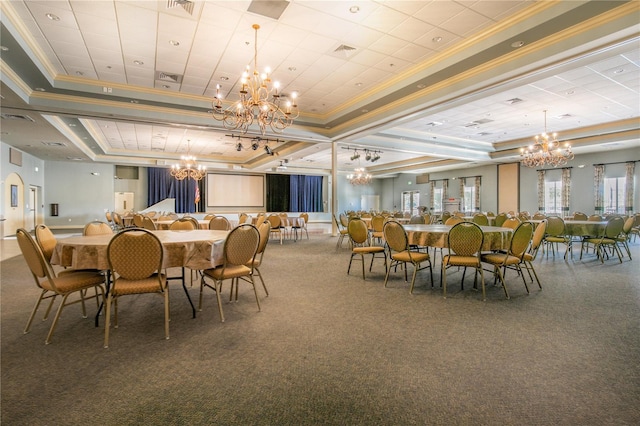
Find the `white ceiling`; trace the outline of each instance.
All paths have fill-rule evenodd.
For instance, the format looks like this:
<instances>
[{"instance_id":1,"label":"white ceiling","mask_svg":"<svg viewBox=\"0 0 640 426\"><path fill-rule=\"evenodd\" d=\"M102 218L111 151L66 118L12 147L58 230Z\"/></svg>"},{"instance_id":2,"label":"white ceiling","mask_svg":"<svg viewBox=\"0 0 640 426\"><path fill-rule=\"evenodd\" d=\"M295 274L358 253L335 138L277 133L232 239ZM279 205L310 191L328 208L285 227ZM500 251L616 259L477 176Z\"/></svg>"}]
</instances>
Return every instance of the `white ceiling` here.
<instances>
[{"instance_id":1,"label":"white ceiling","mask_svg":"<svg viewBox=\"0 0 640 426\"><path fill-rule=\"evenodd\" d=\"M571 141L575 153L640 146L640 47L639 2L527 1L317 1L295 0L287 2L197 1L183 5L165 1L2 1L2 113L29 116L36 122L3 118L2 141L45 159L108 162L145 165L170 164L189 151L210 167L266 171L288 159L288 172L325 173L331 169L332 146L336 146L338 169L345 171L362 165L378 177L404 172L420 173L477 164L518 160L518 150L544 129L546 109L548 129ZM280 135L250 131L241 142L248 148L252 137L261 136L278 155L268 156L263 149L237 151L237 140L208 114L217 83L221 85L226 103L236 100L241 71L254 60L254 24L258 24L258 67L270 66L286 93L298 91L301 115L293 126ZM285 8L277 20L248 10L278 2ZM364 149L380 151L380 160L374 163L365 161ZM345 147L360 149L361 159L350 161L353 151ZM159 73L179 75L178 81L159 78ZM355 48L347 51L335 51L341 44Z\"/></svg>"}]
</instances>

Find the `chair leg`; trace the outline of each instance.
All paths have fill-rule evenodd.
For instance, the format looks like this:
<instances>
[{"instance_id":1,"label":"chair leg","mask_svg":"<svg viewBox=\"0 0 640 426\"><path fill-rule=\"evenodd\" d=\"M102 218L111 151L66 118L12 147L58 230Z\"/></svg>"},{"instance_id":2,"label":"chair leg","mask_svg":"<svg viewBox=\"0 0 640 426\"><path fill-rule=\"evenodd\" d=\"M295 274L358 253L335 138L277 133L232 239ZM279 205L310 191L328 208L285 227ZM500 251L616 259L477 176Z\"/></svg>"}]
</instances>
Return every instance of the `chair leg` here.
<instances>
[{"instance_id":1,"label":"chair leg","mask_svg":"<svg viewBox=\"0 0 640 426\"><path fill-rule=\"evenodd\" d=\"M219 281L219 283L215 283L215 289L218 306L220 318L221 322L224 322L224 317L220 295L220 294L222 290L222 281Z\"/></svg>"},{"instance_id":2,"label":"chair leg","mask_svg":"<svg viewBox=\"0 0 640 426\"><path fill-rule=\"evenodd\" d=\"M269 296L269 292L268 292L267 288L260 271L256 266L255 268L254 268L258 275L258 277L259 277L267 297Z\"/></svg>"},{"instance_id":3,"label":"chair leg","mask_svg":"<svg viewBox=\"0 0 640 426\"><path fill-rule=\"evenodd\" d=\"M169 307L169 294L168 287L167 285L164 292L164 296L165 318L165 339L167 340L170 338L169 333L170 310Z\"/></svg>"},{"instance_id":4,"label":"chair leg","mask_svg":"<svg viewBox=\"0 0 640 426\"><path fill-rule=\"evenodd\" d=\"M503 276L499 266L495 265L497 266L494 266L494 276L496 276L499 278L503 288L505 295L507 299L510 299Z\"/></svg>"},{"instance_id":5,"label":"chair leg","mask_svg":"<svg viewBox=\"0 0 640 426\"><path fill-rule=\"evenodd\" d=\"M105 329L104 348L108 348L109 339L110 325L111 310L112 296L110 292L107 296L106 304L105 309Z\"/></svg>"},{"instance_id":6,"label":"chair leg","mask_svg":"<svg viewBox=\"0 0 640 426\"><path fill-rule=\"evenodd\" d=\"M44 296L47 292L47 290L42 290L41 294L36 302L34 307L28 320L27 324L23 333L26 334L30 331L30 327L41 302L43 300Z\"/></svg>"}]
</instances>

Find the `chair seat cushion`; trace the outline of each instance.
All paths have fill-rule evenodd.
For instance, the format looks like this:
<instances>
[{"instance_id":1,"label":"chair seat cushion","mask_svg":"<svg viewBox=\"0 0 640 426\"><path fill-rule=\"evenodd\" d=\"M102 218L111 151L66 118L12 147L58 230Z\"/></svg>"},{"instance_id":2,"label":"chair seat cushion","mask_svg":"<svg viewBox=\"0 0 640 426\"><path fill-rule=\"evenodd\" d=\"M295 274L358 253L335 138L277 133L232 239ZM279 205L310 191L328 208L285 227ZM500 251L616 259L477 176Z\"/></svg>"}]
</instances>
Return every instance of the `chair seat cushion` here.
<instances>
[{"instance_id":1,"label":"chair seat cushion","mask_svg":"<svg viewBox=\"0 0 640 426\"><path fill-rule=\"evenodd\" d=\"M545 241L555 243L563 243L567 241L567 238L560 236L547 236L546 238L545 236Z\"/></svg>"},{"instance_id":2,"label":"chair seat cushion","mask_svg":"<svg viewBox=\"0 0 640 426\"><path fill-rule=\"evenodd\" d=\"M392 254L392 259L397 261L404 262L412 262L419 263L425 261L429 259L429 255L426 253L414 251L408 252L410 251L406 250L405 251Z\"/></svg>"},{"instance_id":3,"label":"chair seat cushion","mask_svg":"<svg viewBox=\"0 0 640 426\"><path fill-rule=\"evenodd\" d=\"M117 278L112 288L112 293L116 296L131 294L138 294L160 292L160 286L158 278L159 275L157 273L147 278L135 280L129 280L121 278ZM162 287L166 288L166 277L162 274L160 274L160 278Z\"/></svg>"},{"instance_id":4,"label":"chair seat cushion","mask_svg":"<svg viewBox=\"0 0 640 426\"><path fill-rule=\"evenodd\" d=\"M585 243L598 244L615 244L616 240L608 238L590 237L592 238L586 238L583 240Z\"/></svg>"},{"instance_id":5,"label":"chair seat cushion","mask_svg":"<svg viewBox=\"0 0 640 426\"><path fill-rule=\"evenodd\" d=\"M225 268L223 266L217 267L213 269L208 269L203 271L204 274L216 280L221 280L239 277L242 276L246 276L251 273L251 269L244 265L235 265L233 266L229 266Z\"/></svg>"},{"instance_id":6,"label":"chair seat cushion","mask_svg":"<svg viewBox=\"0 0 640 426\"><path fill-rule=\"evenodd\" d=\"M482 262L491 263L489 264L499 265L503 264L507 265L518 264L521 260L517 257L502 253L489 253L482 255Z\"/></svg>"},{"instance_id":7,"label":"chair seat cushion","mask_svg":"<svg viewBox=\"0 0 640 426\"><path fill-rule=\"evenodd\" d=\"M364 253L362 254L371 253L375 253L384 252L384 247L378 246L367 246L365 247L354 247L353 250L354 253Z\"/></svg>"},{"instance_id":8,"label":"chair seat cushion","mask_svg":"<svg viewBox=\"0 0 640 426\"><path fill-rule=\"evenodd\" d=\"M448 266L446 265L465 266L475 267L479 265L479 258L476 256L464 256L454 255L456 256L448 255L443 256L443 265Z\"/></svg>"},{"instance_id":9,"label":"chair seat cushion","mask_svg":"<svg viewBox=\"0 0 640 426\"><path fill-rule=\"evenodd\" d=\"M64 293L75 291L85 288L89 288L98 285L103 284L105 280L104 276L96 272L74 271L76 272L69 272L54 279L55 286L59 292ZM44 280L40 284L42 288L50 291L54 291L53 288L48 280Z\"/></svg>"}]
</instances>

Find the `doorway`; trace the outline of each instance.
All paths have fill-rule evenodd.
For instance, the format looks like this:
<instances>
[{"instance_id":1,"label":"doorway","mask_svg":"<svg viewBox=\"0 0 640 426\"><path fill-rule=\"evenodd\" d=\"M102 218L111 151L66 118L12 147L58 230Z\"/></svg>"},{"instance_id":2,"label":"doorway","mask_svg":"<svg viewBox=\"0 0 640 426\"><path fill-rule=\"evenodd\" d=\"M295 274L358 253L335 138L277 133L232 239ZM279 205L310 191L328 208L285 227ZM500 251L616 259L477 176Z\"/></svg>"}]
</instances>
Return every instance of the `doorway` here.
<instances>
[{"instance_id":1,"label":"doorway","mask_svg":"<svg viewBox=\"0 0 640 426\"><path fill-rule=\"evenodd\" d=\"M26 228L30 231L34 230L37 225L37 188L33 186L29 186L29 200L27 205L25 206L27 211L27 216L25 220L25 224Z\"/></svg>"},{"instance_id":2,"label":"doorway","mask_svg":"<svg viewBox=\"0 0 640 426\"><path fill-rule=\"evenodd\" d=\"M114 211L120 214L133 210L134 206L134 192L115 192L115 206Z\"/></svg>"}]
</instances>

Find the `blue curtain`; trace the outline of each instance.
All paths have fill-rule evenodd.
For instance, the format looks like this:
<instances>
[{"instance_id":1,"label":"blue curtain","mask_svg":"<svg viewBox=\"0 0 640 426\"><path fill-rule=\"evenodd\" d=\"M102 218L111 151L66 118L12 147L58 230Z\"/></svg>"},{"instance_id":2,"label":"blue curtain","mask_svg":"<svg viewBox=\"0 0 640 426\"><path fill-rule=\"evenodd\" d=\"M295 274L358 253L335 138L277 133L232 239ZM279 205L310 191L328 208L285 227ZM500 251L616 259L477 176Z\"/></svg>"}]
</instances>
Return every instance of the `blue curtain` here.
<instances>
[{"instance_id":1,"label":"blue curtain","mask_svg":"<svg viewBox=\"0 0 640 426\"><path fill-rule=\"evenodd\" d=\"M290 178L289 212L319 212L323 211L322 198L322 176L291 175Z\"/></svg>"},{"instance_id":2,"label":"blue curtain","mask_svg":"<svg viewBox=\"0 0 640 426\"><path fill-rule=\"evenodd\" d=\"M170 169L166 168L156 168L150 167L148 170L148 200L147 205L150 206L167 198L175 198L176 202L176 213L194 213L196 210L196 190L197 182L192 179L187 179L180 181L170 176Z\"/></svg>"}]
</instances>

